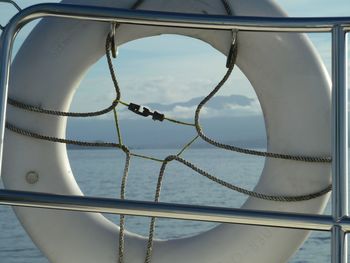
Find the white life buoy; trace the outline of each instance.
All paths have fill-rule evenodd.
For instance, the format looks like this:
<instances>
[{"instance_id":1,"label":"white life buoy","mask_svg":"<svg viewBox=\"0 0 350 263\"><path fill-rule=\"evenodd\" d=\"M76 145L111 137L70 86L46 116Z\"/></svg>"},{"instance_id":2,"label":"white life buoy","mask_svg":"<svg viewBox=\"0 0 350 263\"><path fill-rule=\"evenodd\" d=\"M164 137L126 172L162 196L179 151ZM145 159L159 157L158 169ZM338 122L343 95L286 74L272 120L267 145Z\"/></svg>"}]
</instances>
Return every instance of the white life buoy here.
<instances>
[{"instance_id":1,"label":"white life buoy","mask_svg":"<svg viewBox=\"0 0 350 263\"><path fill-rule=\"evenodd\" d=\"M330 82L325 68L307 38L301 34L240 32L237 64L247 77L255 89L263 110L268 137L268 151L296 155L319 156L330 156ZM110 29L110 24L50 18L41 21L23 44L13 63L9 93L12 98L44 108L67 111L78 83L88 68L104 55L104 41ZM154 242L153 263L196 262L200 263L227 262L286 262L307 236L307 231L223 224L211 230L190 238ZM117 262L118 227L99 214L24 208L15 208L16 214L34 242L51 262L93 263L97 262L108 263ZM3 178L6 189L45 192L69 195L82 195L71 171L65 145L30 138L6 131L4 148ZM330 184L330 165L267 158L260 180L254 190L271 195L300 195L320 191ZM118 30L118 45L137 39L162 34L180 34L203 40L224 54L228 54L231 42L231 32L221 31L123 25ZM7 120L19 127L42 134L65 138L66 118L49 116L28 112L9 106ZM146 0L139 9L188 13L227 14L220 0ZM329 196L325 195L318 198L301 202L285 203L249 198L241 208L309 213L322 213ZM264 16L284 16L283 12L270 0L229 0L235 15ZM135 263L143 262L146 250L146 238L126 232L125 243L125 262ZM127 8L133 5L134 0L68 0L63 3L86 4ZM36 171L41 176L35 184L28 184L24 176L30 171Z\"/></svg>"}]
</instances>

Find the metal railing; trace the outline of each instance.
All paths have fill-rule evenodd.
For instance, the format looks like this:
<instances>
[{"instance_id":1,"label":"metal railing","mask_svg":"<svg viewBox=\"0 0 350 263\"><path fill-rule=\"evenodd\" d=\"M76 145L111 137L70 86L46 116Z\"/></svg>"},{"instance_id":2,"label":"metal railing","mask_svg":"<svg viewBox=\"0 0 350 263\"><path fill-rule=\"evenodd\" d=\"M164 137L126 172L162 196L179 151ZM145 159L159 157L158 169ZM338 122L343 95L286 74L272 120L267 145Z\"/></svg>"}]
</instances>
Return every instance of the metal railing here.
<instances>
[{"instance_id":1,"label":"metal railing","mask_svg":"<svg viewBox=\"0 0 350 263\"><path fill-rule=\"evenodd\" d=\"M4 190L0 190L0 204L7 205L77 211L109 213L182 219L227 223L326 231L331 231L332 237L331 242L332 263L347 263L347 239L346 235L350 230L350 218L348 212L348 136L347 51L346 34L350 29L350 17L326 18L287 18L215 16L144 11L137 11L98 7L56 4L39 4L23 10L13 17L4 30L1 41L0 74L0 141L3 142L7 100L10 66L13 43L16 35L23 26L32 20L45 17L59 17L86 20L155 26L163 26L226 30L277 32L329 32L332 36L332 156L333 177L332 215L319 215L273 212L209 207L177 204L158 203L89 197L56 195L45 193L40 193ZM0 160L2 160L2 149L4 145L0 144Z\"/></svg>"}]
</instances>

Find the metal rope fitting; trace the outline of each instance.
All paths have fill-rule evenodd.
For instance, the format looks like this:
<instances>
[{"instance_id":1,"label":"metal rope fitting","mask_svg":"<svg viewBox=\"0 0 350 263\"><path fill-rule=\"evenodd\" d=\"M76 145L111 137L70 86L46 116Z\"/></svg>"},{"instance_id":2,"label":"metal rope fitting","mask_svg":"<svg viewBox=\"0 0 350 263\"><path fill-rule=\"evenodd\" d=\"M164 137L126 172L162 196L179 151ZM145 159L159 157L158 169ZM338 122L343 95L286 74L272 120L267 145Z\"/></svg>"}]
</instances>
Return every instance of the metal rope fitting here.
<instances>
[{"instance_id":1,"label":"metal rope fitting","mask_svg":"<svg viewBox=\"0 0 350 263\"><path fill-rule=\"evenodd\" d=\"M238 38L238 30L232 30L232 41L229 53L227 57L226 66L229 70L229 68L233 68L235 64L237 55L238 45L237 36Z\"/></svg>"},{"instance_id":2,"label":"metal rope fitting","mask_svg":"<svg viewBox=\"0 0 350 263\"><path fill-rule=\"evenodd\" d=\"M115 41L116 34L116 30L119 25L115 22L114 21L111 25L110 36L111 45L111 49L112 57L115 58L117 57L118 53L118 48Z\"/></svg>"}]
</instances>

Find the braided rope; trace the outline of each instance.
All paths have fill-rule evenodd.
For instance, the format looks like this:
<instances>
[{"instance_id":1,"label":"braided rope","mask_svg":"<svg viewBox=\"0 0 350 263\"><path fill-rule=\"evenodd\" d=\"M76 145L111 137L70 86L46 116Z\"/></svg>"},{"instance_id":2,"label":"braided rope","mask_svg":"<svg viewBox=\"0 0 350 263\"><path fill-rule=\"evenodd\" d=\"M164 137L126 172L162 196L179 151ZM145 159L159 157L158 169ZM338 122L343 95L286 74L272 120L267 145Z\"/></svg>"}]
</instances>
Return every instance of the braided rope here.
<instances>
[{"instance_id":1,"label":"braided rope","mask_svg":"<svg viewBox=\"0 0 350 263\"><path fill-rule=\"evenodd\" d=\"M331 163L331 157L316 157L297 155L293 155L260 151L243 148L221 143L214 140L206 136L203 131L199 121L201 111L207 102L209 102L222 87L230 76L232 72L234 67L234 63L232 63L223 78L219 83L199 104L195 112L195 126L198 134L203 140L212 145L223 149L237 152L245 154L260 156L274 158L290 160L306 162L323 163ZM234 50L234 55L233 59L236 60L237 56L237 44Z\"/></svg>"},{"instance_id":2,"label":"braided rope","mask_svg":"<svg viewBox=\"0 0 350 263\"><path fill-rule=\"evenodd\" d=\"M275 195L270 195L253 191L248 190L222 180L199 168L193 164L178 156L170 155L165 160L165 165L171 161L176 161L186 166L201 175L216 183L234 191L256 198L270 201L287 202L297 202L310 200L318 197L322 196L332 190L330 185L320 191L315 192L310 194L296 196L282 195L279 196ZM157 186L157 192L159 192L161 185ZM159 194L156 195L159 197ZM161 172L164 173L164 171Z\"/></svg>"},{"instance_id":3,"label":"braided rope","mask_svg":"<svg viewBox=\"0 0 350 263\"><path fill-rule=\"evenodd\" d=\"M117 148L123 150L124 152L129 150L126 147L117 143L107 142L92 142L76 140L66 139L49 136L40 134L23 129L16 126L8 122L6 122L5 127L9 130L18 134L29 137L41 140L52 142L60 143L85 147L92 147L113 148Z\"/></svg>"},{"instance_id":4,"label":"braided rope","mask_svg":"<svg viewBox=\"0 0 350 263\"><path fill-rule=\"evenodd\" d=\"M125 238L124 240L125 234L125 215L120 215L120 225L119 240L119 244L118 263L123 263L124 261L124 256ZM121 186L121 191L120 196L121 200L125 200L125 193L127 180L129 171L131 156L130 152L126 152L126 157L124 169Z\"/></svg>"},{"instance_id":5,"label":"braided rope","mask_svg":"<svg viewBox=\"0 0 350 263\"><path fill-rule=\"evenodd\" d=\"M118 101L117 100L113 101L113 104L106 108L98 111L92 112L70 112L60 111L48 109L44 109L40 107L29 105L11 98L8 98L8 104L9 104L15 107L29 111L34 112L45 114L58 116L75 117L93 117L103 115L110 112L111 111L118 105Z\"/></svg>"},{"instance_id":6,"label":"braided rope","mask_svg":"<svg viewBox=\"0 0 350 263\"><path fill-rule=\"evenodd\" d=\"M332 190L332 186L330 185L323 189L323 190L308 194L296 196L282 195L278 196L274 195L270 195L254 191L248 190L227 182L201 169L177 155L171 155L166 157L161 167L158 178L154 200L154 202L159 202L160 198L162 184L166 168L169 162L174 161L181 163L194 171L200 175L205 177L215 183L232 190L255 198L262 199L270 201L287 202L297 202L310 200L324 195L328 193ZM152 216L149 229L149 236L147 244L147 251L146 256L145 263L150 263L153 249L153 243L155 231L155 226L156 218Z\"/></svg>"},{"instance_id":7,"label":"braided rope","mask_svg":"<svg viewBox=\"0 0 350 263\"><path fill-rule=\"evenodd\" d=\"M223 0L221 1L227 13L227 15L232 16L233 16L233 9L232 9L230 4L227 0Z\"/></svg>"},{"instance_id":8,"label":"braided rope","mask_svg":"<svg viewBox=\"0 0 350 263\"><path fill-rule=\"evenodd\" d=\"M49 109L44 109L40 107L32 105L27 104L19 101L12 98L8 98L8 104L18 108L33 112L57 116L74 117L93 117L103 115L108 113L112 111L118 105L121 95L119 85L116 77L116 73L114 69L112 59L110 53L112 41L112 37L111 34L108 34L105 44L105 52L110 73L114 86L116 94L116 98L109 107L104 109L93 112L68 112Z\"/></svg>"}]
</instances>

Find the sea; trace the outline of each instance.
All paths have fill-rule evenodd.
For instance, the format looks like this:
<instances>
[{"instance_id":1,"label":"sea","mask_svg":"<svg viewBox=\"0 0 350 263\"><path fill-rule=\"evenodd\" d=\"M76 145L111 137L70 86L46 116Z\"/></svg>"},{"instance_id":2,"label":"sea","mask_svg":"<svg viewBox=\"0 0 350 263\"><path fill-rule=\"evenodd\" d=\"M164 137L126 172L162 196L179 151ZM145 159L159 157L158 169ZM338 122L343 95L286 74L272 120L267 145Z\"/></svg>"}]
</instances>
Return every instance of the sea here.
<instances>
[{"instance_id":1,"label":"sea","mask_svg":"<svg viewBox=\"0 0 350 263\"><path fill-rule=\"evenodd\" d=\"M68 151L69 158L72 170L79 185L85 195L90 196L114 198L119 198L121 177L125 159L125 155L115 150L87 150L75 149ZM170 163L167 168L161 195L161 201L191 204L206 205L238 208L243 204L247 197L217 185L204 178L178 163ZM248 189L252 189L258 180L264 165L264 158L238 154L213 148L189 149L182 156L205 170L227 181ZM0 263L45 263L49 262L35 246L22 227L10 207L0 205ZM153 200L157 179L161 164L158 162L132 157L126 195L128 199L141 200ZM307 240L289 261L293 263L330 262L330 234L326 232L313 232ZM156 238L169 239L194 235L215 227L216 224L201 222L164 219L160 219L157 224ZM149 219L140 217L132 217L128 216L126 226L128 230L146 236L148 231ZM133 152L143 155L147 155L161 159L171 154L178 153L179 149L133 149ZM118 223L119 217L115 215L104 215L111 221ZM325 213L330 213L329 204Z\"/></svg>"}]
</instances>

